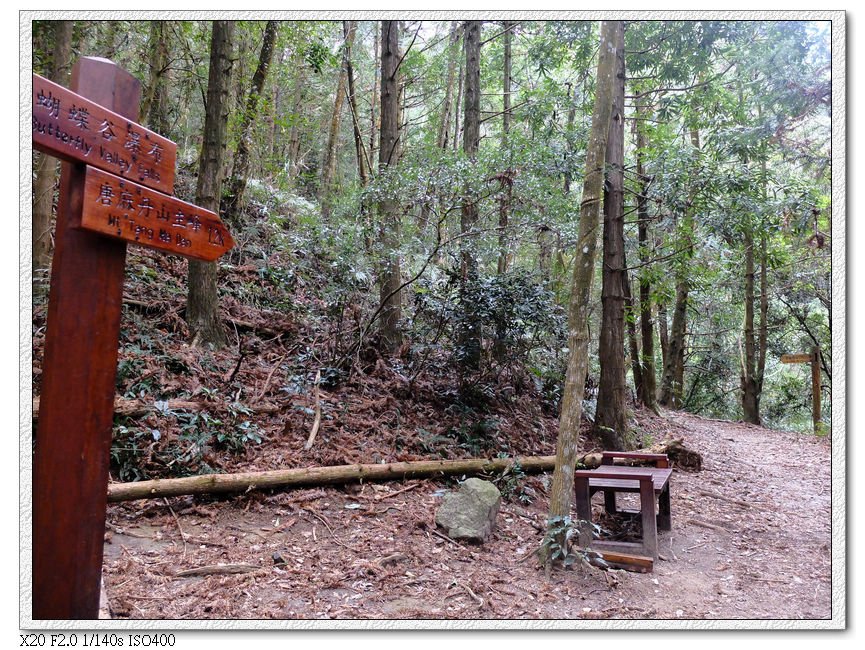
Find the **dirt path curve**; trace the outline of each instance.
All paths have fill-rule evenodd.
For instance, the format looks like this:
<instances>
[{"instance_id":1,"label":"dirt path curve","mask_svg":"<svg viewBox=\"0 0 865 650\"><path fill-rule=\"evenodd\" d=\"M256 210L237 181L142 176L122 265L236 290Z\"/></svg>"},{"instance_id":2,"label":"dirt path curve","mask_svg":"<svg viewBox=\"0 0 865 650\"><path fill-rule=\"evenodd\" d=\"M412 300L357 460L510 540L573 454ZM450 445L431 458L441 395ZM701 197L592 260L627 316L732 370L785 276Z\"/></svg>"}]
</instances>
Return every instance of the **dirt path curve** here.
<instances>
[{"instance_id":1,"label":"dirt path curve","mask_svg":"<svg viewBox=\"0 0 865 650\"><path fill-rule=\"evenodd\" d=\"M175 498L168 503L140 501L110 507L105 566L106 588L113 617L121 618L234 619L360 618L469 619L819 619L831 617L830 447L828 440L669 412L660 417L640 413L641 423L662 434L683 437L686 445L704 455L704 469L699 472L674 471L671 484L673 531L659 533L661 558L651 574L557 569L549 581L531 558L543 535L549 476L527 478L538 497L528 506L513 500L502 504L495 533L484 546L455 545L436 533L433 518L444 491L454 486L444 481L414 481L242 495L226 499ZM178 571L227 564L245 565L245 573L181 577Z\"/></svg>"},{"instance_id":2,"label":"dirt path curve","mask_svg":"<svg viewBox=\"0 0 865 650\"><path fill-rule=\"evenodd\" d=\"M688 445L704 454L704 466L702 472L674 474L674 529L661 544L670 561L657 563L655 573L659 585L643 594L647 602L652 602L659 617L678 616L703 618L814 619L831 617L831 506L830 451L828 441L739 423L708 420L686 414L666 412L669 423L679 425Z\"/></svg>"}]
</instances>

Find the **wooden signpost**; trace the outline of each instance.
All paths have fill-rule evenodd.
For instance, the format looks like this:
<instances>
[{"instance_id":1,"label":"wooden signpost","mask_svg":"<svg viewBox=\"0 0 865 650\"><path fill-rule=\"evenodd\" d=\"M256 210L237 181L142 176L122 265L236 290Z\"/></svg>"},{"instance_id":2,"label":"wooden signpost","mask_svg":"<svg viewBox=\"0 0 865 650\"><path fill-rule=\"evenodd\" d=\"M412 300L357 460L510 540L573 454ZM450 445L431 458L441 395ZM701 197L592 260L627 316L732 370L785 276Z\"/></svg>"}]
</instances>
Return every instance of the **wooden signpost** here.
<instances>
[{"instance_id":1,"label":"wooden signpost","mask_svg":"<svg viewBox=\"0 0 865 650\"><path fill-rule=\"evenodd\" d=\"M810 363L812 375L812 417L815 433L820 433L821 421L821 380L820 351L820 347L814 347L811 353L785 354L781 355L780 360L784 364L800 363Z\"/></svg>"},{"instance_id":2,"label":"wooden signpost","mask_svg":"<svg viewBox=\"0 0 865 650\"><path fill-rule=\"evenodd\" d=\"M33 476L33 619L96 619L98 613L123 282L127 241L210 262L233 246L233 240L216 215L163 193L172 193L177 145L135 123L140 99L140 82L109 60L89 57L78 60L72 71L71 91L33 74L33 147L63 160L51 276Z\"/></svg>"}]
</instances>

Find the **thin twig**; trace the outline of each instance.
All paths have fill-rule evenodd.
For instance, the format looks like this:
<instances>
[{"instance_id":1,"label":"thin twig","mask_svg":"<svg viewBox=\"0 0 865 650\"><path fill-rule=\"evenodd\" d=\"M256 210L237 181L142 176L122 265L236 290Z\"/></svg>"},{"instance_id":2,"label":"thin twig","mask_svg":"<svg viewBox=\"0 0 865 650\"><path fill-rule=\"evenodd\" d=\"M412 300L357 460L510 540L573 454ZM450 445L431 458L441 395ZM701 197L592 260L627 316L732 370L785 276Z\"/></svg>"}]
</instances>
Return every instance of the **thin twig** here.
<instances>
[{"instance_id":1,"label":"thin twig","mask_svg":"<svg viewBox=\"0 0 865 650\"><path fill-rule=\"evenodd\" d=\"M255 399L255 402L260 402L267 390L270 384L272 378L276 371L280 366L283 361L287 356L287 353L280 357L267 377L263 387Z\"/></svg>"},{"instance_id":2,"label":"thin twig","mask_svg":"<svg viewBox=\"0 0 865 650\"><path fill-rule=\"evenodd\" d=\"M304 450L306 451L310 450L320 427L321 421L321 417L320 394L319 387L321 376L320 370L318 370L316 376L314 384L315 416L311 431L307 441L304 446Z\"/></svg>"},{"instance_id":3,"label":"thin twig","mask_svg":"<svg viewBox=\"0 0 865 650\"><path fill-rule=\"evenodd\" d=\"M183 543L183 559L185 560L186 555L187 551L187 546L186 535L183 530L178 517L170 505L167 498L162 499L167 506L175 521L181 536Z\"/></svg>"}]
</instances>

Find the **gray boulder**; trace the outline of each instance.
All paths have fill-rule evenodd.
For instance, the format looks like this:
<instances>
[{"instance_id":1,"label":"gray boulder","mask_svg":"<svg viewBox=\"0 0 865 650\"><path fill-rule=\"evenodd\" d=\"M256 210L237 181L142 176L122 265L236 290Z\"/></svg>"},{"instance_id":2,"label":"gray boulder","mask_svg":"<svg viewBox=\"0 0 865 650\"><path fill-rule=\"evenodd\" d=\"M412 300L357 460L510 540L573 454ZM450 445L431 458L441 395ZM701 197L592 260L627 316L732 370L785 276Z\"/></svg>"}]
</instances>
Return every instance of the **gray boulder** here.
<instances>
[{"instance_id":1,"label":"gray boulder","mask_svg":"<svg viewBox=\"0 0 865 650\"><path fill-rule=\"evenodd\" d=\"M501 501L501 494L494 484L477 478L470 478L463 482L458 490L445 495L435 517L436 524L446 530L449 537L454 539L480 543L485 541L494 528Z\"/></svg>"}]
</instances>

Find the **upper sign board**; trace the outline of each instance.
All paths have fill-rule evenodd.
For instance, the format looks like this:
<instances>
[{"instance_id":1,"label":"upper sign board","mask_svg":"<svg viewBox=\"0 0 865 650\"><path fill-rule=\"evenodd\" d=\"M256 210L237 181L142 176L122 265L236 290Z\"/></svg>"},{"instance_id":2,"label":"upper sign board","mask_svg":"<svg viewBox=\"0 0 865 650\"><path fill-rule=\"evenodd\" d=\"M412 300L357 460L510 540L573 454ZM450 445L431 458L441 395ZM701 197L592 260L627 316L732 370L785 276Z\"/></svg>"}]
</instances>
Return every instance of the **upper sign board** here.
<instances>
[{"instance_id":1,"label":"upper sign board","mask_svg":"<svg viewBox=\"0 0 865 650\"><path fill-rule=\"evenodd\" d=\"M33 101L32 110L33 144L36 149L70 162L82 162L168 194L173 194L174 175L177 144L65 88L33 73Z\"/></svg>"},{"instance_id":2,"label":"upper sign board","mask_svg":"<svg viewBox=\"0 0 865 650\"><path fill-rule=\"evenodd\" d=\"M86 172L81 222L73 225L84 229L196 260L214 261L234 246L234 241L216 213L152 190L122 178L88 166Z\"/></svg>"},{"instance_id":3,"label":"upper sign board","mask_svg":"<svg viewBox=\"0 0 865 650\"><path fill-rule=\"evenodd\" d=\"M813 361L814 357L812 354L806 353L801 353L797 354L785 354L781 355L780 360L783 363L789 364L794 363L805 363Z\"/></svg>"}]
</instances>

